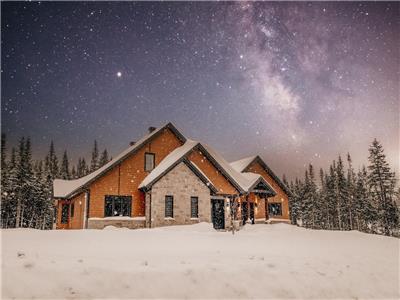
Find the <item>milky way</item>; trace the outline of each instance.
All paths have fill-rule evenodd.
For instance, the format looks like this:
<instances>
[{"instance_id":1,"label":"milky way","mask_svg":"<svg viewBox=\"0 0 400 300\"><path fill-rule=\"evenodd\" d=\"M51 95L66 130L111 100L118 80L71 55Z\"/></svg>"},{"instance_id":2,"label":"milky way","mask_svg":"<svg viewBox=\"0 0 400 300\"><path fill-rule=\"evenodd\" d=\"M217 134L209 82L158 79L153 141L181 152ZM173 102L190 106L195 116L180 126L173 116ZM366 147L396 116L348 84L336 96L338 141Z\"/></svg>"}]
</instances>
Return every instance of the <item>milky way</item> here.
<instances>
[{"instance_id":1,"label":"milky way","mask_svg":"<svg viewBox=\"0 0 400 300\"><path fill-rule=\"evenodd\" d=\"M59 154L66 147L74 163L78 156L89 155L94 138L114 156L132 141L141 137L149 126L158 126L170 120L187 136L212 145L229 160L259 153L279 175L286 173L290 178L301 176L305 164L311 162L317 167L324 167L339 154L351 153L357 167L367 162L368 146L375 137L382 142L392 166L399 170L399 3L328 3L240 2L222 3L212 2L194 3L116 2L22 3L2 2L2 130L13 145L22 136L32 136L35 157L42 157L53 139Z\"/></svg>"}]
</instances>

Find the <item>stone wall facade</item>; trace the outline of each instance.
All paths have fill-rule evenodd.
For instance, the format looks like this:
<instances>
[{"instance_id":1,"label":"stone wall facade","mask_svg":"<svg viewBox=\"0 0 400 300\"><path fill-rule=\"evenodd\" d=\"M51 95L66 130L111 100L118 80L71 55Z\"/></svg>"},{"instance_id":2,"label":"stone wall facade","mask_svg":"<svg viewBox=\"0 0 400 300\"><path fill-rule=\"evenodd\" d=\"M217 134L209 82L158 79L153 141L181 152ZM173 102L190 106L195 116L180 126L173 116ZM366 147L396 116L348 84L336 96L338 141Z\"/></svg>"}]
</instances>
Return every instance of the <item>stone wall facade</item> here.
<instances>
[{"instance_id":1,"label":"stone wall facade","mask_svg":"<svg viewBox=\"0 0 400 300\"><path fill-rule=\"evenodd\" d=\"M148 227L155 227L173 225L191 224L201 222L211 222L211 209L210 190L185 163L181 162L176 166L153 185L151 190L146 196L146 207L148 211L146 211L147 222L146 223ZM173 196L173 218L165 218L165 195ZM191 218L191 197L198 197L198 218ZM150 222L150 214L151 216L151 225Z\"/></svg>"}]
</instances>

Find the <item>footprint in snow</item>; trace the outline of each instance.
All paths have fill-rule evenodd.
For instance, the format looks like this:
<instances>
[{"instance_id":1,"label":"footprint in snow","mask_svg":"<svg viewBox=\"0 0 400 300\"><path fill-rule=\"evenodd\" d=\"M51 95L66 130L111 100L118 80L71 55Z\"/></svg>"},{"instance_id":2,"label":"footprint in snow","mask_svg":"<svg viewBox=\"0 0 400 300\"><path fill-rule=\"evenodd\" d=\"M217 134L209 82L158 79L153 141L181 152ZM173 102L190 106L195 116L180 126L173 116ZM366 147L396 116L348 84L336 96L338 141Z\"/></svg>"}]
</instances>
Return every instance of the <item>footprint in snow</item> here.
<instances>
[{"instance_id":1,"label":"footprint in snow","mask_svg":"<svg viewBox=\"0 0 400 300\"><path fill-rule=\"evenodd\" d=\"M269 263L266 265L270 268L275 268L275 265L271 263Z\"/></svg>"},{"instance_id":2,"label":"footprint in snow","mask_svg":"<svg viewBox=\"0 0 400 300\"><path fill-rule=\"evenodd\" d=\"M25 253L21 251L17 252L17 257L20 258L24 258L25 257Z\"/></svg>"},{"instance_id":3,"label":"footprint in snow","mask_svg":"<svg viewBox=\"0 0 400 300\"><path fill-rule=\"evenodd\" d=\"M144 266L148 266L148 261L145 261L141 264Z\"/></svg>"},{"instance_id":4,"label":"footprint in snow","mask_svg":"<svg viewBox=\"0 0 400 300\"><path fill-rule=\"evenodd\" d=\"M30 269L34 267L34 264L30 262L25 263L23 266L25 267L23 268Z\"/></svg>"}]
</instances>

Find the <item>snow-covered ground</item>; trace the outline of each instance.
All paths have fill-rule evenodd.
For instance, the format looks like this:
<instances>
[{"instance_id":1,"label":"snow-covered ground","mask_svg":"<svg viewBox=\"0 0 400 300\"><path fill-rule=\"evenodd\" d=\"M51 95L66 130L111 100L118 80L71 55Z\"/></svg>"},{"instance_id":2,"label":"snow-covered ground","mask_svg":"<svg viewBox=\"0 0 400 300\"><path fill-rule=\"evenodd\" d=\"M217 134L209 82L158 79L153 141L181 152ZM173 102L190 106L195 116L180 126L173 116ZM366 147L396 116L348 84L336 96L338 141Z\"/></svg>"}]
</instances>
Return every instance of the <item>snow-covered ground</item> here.
<instances>
[{"instance_id":1,"label":"snow-covered ground","mask_svg":"<svg viewBox=\"0 0 400 300\"><path fill-rule=\"evenodd\" d=\"M263 225L249 225L233 236L228 232L215 232L209 224L202 223L197 225L137 230L118 229L69 231L41 231L24 229L2 230L2 294L3 298L162 298L282 298L312 298L316 299L339 298L360 298L399 299L399 239L354 232L320 231L308 230L285 224Z\"/></svg>"}]
</instances>

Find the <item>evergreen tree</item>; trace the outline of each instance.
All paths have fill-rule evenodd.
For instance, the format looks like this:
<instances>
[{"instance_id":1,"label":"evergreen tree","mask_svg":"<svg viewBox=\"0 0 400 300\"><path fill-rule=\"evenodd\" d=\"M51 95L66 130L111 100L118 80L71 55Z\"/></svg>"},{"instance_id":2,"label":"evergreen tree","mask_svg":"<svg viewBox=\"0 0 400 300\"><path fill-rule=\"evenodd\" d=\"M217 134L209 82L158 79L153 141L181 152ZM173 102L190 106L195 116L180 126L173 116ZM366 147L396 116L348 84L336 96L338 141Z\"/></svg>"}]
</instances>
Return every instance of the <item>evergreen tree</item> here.
<instances>
[{"instance_id":1,"label":"evergreen tree","mask_svg":"<svg viewBox=\"0 0 400 300\"><path fill-rule=\"evenodd\" d=\"M8 209L7 203L8 199L8 195L7 191L9 190L8 184L9 178L9 167L7 163L6 162L6 135L2 133L1 138L1 224L2 228L7 228L6 224Z\"/></svg>"},{"instance_id":2,"label":"evergreen tree","mask_svg":"<svg viewBox=\"0 0 400 300\"><path fill-rule=\"evenodd\" d=\"M373 200L378 213L378 216L384 235L390 235L393 229L394 224L398 223L394 217L396 214L397 207L394 206L392 198L394 194L395 180L395 174L391 171L386 159L382 145L375 139L369 149L369 164L368 168L370 172L368 178L368 182Z\"/></svg>"},{"instance_id":3,"label":"evergreen tree","mask_svg":"<svg viewBox=\"0 0 400 300\"><path fill-rule=\"evenodd\" d=\"M335 173L336 164L334 160L329 169L329 174L325 175L325 179L326 191L325 195L327 210L326 214L327 222L327 228L332 229L339 228L338 217L338 213L337 215L338 209L336 191L336 171Z\"/></svg>"},{"instance_id":4,"label":"evergreen tree","mask_svg":"<svg viewBox=\"0 0 400 300\"><path fill-rule=\"evenodd\" d=\"M60 177L63 179L67 179L67 180L71 179L71 176L69 168L69 162L68 157L66 149L63 154L63 156L60 173Z\"/></svg>"},{"instance_id":5,"label":"evergreen tree","mask_svg":"<svg viewBox=\"0 0 400 300\"><path fill-rule=\"evenodd\" d=\"M90 172L92 172L98 169L99 165L99 160L98 162L99 157L98 146L97 147L97 142L95 139L91 159L90 168Z\"/></svg>"},{"instance_id":6,"label":"evergreen tree","mask_svg":"<svg viewBox=\"0 0 400 300\"><path fill-rule=\"evenodd\" d=\"M51 181L58 177L59 173L58 160L55 152L54 145L53 141L51 141L49 152L46 157L45 160L45 170L46 176L48 176L50 181Z\"/></svg>"},{"instance_id":7,"label":"evergreen tree","mask_svg":"<svg viewBox=\"0 0 400 300\"><path fill-rule=\"evenodd\" d=\"M76 179L77 177L77 172L74 165L73 166L71 172L71 179Z\"/></svg>"},{"instance_id":8,"label":"evergreen tree","mask_svg":"<svg viewBox=\"0 0 400 300\"><path fill-rule=\"evenodd\" d=\"M87 175L89 173L88 168L88 167L84 158L79 158L77 168L77 178L80 178Z\"/></svg>"},{"instance_id":9,"label":"evergreen tree","mask_svg":"<svg viewBox=\"0 0 400 300\"><path fill-rule=\"evenodd\" d=\"M349 222L349 229L353 231L353 213L354 209L353 205L355 189L355 184L356 186L355 179L355 175L354 171L352 167L352 162L350 154L348 152L347 157L348 165L347 180L347 184L348 196L347 207Z\"/></svg>"},{"instance_id":10,"label":"evergreen tree","mask_svg":"<svg viewBox=\"0 0 400 300\"><path fill-rule=\"evenodd\" d=\"M2 186L2 208L1 206L2 212L2 228L12 228L16 226L17 204L18 203L17 196L15 189L18 185L17 168L17 150L14 148L12 148L11 157L10 161L8 165L8 176L4 186Z\"/></svg>"},{"instance_id":11,"label":"evergreen tree","mask_svg":"<svg viewBox=\"0 0 400 300\"><path fill-rule=\"evenodd\" d=\"M99 167L101 167L108 163L109 161L108 153L106 149L103 150L105 151L103 151L99 161Z\"/></svg>"},{"instance_id":12,"label":"evergreen tree","mask_svg":"<svg viewBox=\"0 0 400 300\"><path fill-rule=\"evenodd\" d=\"M328 229L329 227L329 221L330 219L328 202L327 195L327 176L324 172L322 168L320 168L320 174L319 172L320 182L321 186L319 191L316 205L318 209L317 219L317 223L321 229Z\"/></svg>"},{"instance_id":13,"label":"evergreen tree","mask_svg":"<svg viewBox=\"0 0 400 300\"><path fill-rule=\"evenodd\" d=\"M336 167L335 189L336 195L336 199L337 211L339 231L348 228L348 216L346 207L346 203L348 199L348 193L346 177L345 178L343 163L340 155Z\"/></svg>"}]
</instances>

